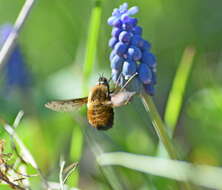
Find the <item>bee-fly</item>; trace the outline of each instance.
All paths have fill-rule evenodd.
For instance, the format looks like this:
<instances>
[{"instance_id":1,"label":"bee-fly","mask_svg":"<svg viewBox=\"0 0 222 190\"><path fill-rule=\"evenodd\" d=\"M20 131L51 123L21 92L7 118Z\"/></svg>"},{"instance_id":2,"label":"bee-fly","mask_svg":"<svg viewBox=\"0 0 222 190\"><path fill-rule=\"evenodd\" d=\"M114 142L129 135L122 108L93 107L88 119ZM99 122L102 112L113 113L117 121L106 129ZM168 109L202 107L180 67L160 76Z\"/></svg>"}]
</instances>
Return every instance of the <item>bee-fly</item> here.
<instances>
[{"instance_id":1,"label":"bee-fly","mask_svg":"<svg viewBox=\"0 0 222 190\"><path fill-rule=\"evenodd\" d=\"M91 125L96 128L100 130L106 130L112 127L113 124L114 114L113 108L125 105L127 104L135 93L135 92L122 91L111 93L108 81L105 77L100 77L98 83L93 87L89 93L88 97L81 98L68 100L53 101L46 104L44 105L48 108L55 111L60 111L67 112L72 111L76 108L81 106L85 104L87 104L87 117L90 124Z\"/></svg>"}]
</instances>

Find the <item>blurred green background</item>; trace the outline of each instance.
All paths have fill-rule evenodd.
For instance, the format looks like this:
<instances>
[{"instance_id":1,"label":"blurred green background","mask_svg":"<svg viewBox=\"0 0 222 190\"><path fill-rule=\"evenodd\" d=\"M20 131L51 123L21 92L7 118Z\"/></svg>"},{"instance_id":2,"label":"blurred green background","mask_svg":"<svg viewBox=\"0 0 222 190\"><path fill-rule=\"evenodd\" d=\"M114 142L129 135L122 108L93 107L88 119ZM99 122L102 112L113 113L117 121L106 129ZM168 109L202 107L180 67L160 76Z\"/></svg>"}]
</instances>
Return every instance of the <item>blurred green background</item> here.
<instances>
[{"instance_id":1,"label":"blurred green background","mask_svg":"<svg viewBox=\"0 0 222 190\"><path fill-rule=\"evenodd\" d=\"M74 0L37 0L21 32L18 41L31 76L31 87L24 90L16 88L5 90L5 75L1 70L0 77L0 117L12 124L19 110L24 110L25 114L17 130L18 134L35 158L46 177L52 181L58 181L59 161L61 155L63 155L67 163L79 162L78 168L70 179L69 184L80 189L112 189L105 175L97 165L93 154L92 141L94 141L103 148L103 152L120 151L148 155L154 155L158 144L157 136L139 98L135 98L133 102L127 106L116 109L114 126L111 130L103 132L94 130L81 121L85 118L84 109L73 113L57 113L46 109L44 105L47 101L55 99L66 99L83 96L83 89L82 76L90 18L94 4L93 0L84 0L80 1ZM129 6L137 6L141 9L136 16L139 21L139 25L143 27L143 37L152 44L152 52L156 55L158 63L158 82L154 99L160 113L164 117L165 107L175 74L186 47L192 46L196 49L196 53L190 75L188 79L181 110L174 137L175 143L184 160L196 163L221 166L222 162L221 136L222 132L222 91L221 87L222 77L222 58L221 54L222 46L222 14L221 10L222 0L189 0L185 1L173 0L169 1L159 0L129 0ZM117 7L125 1L102 0L101 22L96 50L96 59L90 81L87 85L88 89L97 82L99 74L104 73L108 79L111 72L109 62L109 56L110 50L107 44L110 37L111 27L107 25L107 19L111 14L113 8ZM155 177L120 167L114 167L115 174L126 189L173 189L173 182L163 178ZM14 22L24 2L20 0L0 0L0 25ZM9 139L8 135L1 129L0 138ZM39 189L39 183L36 179L34 188Z\"/></svg>"}]
</instances>

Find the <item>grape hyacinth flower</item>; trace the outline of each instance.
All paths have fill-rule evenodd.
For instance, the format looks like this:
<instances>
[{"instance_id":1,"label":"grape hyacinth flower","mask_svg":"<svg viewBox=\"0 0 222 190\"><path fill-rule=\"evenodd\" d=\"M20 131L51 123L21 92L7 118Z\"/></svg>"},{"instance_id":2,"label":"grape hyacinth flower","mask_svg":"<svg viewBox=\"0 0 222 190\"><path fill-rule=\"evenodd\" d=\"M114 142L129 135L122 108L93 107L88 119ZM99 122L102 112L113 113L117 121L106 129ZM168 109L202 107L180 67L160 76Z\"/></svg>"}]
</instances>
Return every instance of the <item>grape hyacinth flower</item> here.
<instances>
[{"instance_id":1,"label":"grape hyacinth flower","mask_svg":"<svg viewBox=\"0 0 222 190\"><path fill-rule=\"evenodd\" d=\"M142 38L142 28L137 25L138 20L131 16L138 12L138 7L135 6L128 9L128 3L123 3L120 7L113 10L112 15L108 20L108 24L113 27L111 34L112 36L109 41L109 45L112 49L110 56L111 67L112 71L112 80L120 86L123 86L128 79L133 76L137 73L137 75L130 83L130 89L139 93L143 85L145 92L150 95L154 95L154 86L156 83L156 59L154 55L150 51L151 47L150 43Z\"/></svg>"},{"instance_id":2,"label":"grape hyacinth flower","mask_svg":"<svg viewBox=\"0 0 222 190\"><path fill-rule=\"evenodd\" d=\"M154 86L156 83L156 59L154 55L150 52L151 46L148 41L144 40L142 37L143 32L141 27L137 25L138 20L131 16L138 12L138 7L132 7L128 9L128 4L124 3L118 8L114 9L112 15L108 20L108 24L113 27L112 32L112 36L109 42L109 46L113 49L110 55L110 59L112 71L112 78L115 83L120 86L123 87L129 79L132 79L126 87L130 91L132 90L138 93L140 93L140 97L146 110L150 115L151 120L155 130L160 140L163 144L166 151L171 159L178 159L177 152L167 132L166 126L165 126L156 108L150 95L154 95Z\"/></svg>"},{"instance_id":3,"label":"grape hyacinth flower","mask_svg":"<svg viewBox=\"0 0 222 190\"><path fill-rule=\"evenodd\" d=\"M20 48L18 44L16 44L9 57L4 67L5 77L5 83L6 91L10 90L14 88L22 89L23 90L29 88L31 83L31 77L28 69L23 56ZM0 48L6 40L10 33L13 29L13 26L9 24L5 24L0 27Z\"/></svg>"}]
</instances>

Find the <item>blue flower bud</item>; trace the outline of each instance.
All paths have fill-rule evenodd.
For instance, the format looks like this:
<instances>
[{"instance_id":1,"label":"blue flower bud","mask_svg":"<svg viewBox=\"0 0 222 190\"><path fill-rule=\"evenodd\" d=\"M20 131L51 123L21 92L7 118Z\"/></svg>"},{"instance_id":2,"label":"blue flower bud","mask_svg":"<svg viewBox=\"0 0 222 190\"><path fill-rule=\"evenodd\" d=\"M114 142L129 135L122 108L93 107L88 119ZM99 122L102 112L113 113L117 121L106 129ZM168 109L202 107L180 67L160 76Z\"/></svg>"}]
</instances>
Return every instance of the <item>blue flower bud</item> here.
<instances>
[{"instance_id":1,"label":"blue flower bud","mask_svg":"<svg viewBox=\"0 0 222 190\"><path fill-rule=\"evenodd\" d=\"M123 24L129 24L133 27L135 27L138 21L136 18L133 18L128 15L129 14L124 14L121 16L121 20Z\"/></svg>"},{"instance_id":2,"label":"blue flower bud","mask_svg":"<svg viewBox=\"0 0 222 190\"><path fill-rule=\"evenodd\" d=\"M120 13L118 9L116 7L114 10L113 8L112 16L115 16L119 14Z\"/></svg>"},{"instance_id":3,"label":"blue flower bud","mask_svg":"<svg viewBox=\"0 0 222 190\"><path fill-rule=\"evenodd\" d=\"M139 66L138 70L139 72L139 77L141 81L145 84L150 84L152 80L152 73L150 69L147 64L141 63Z\"/></svg>"},{"instance_id":4,"label":"blue flower bud","mask_svg":"<svg viewBox=\"0 0 222 190\"><path fill-rule=\"evenodd\" d=\"M111 62L113 58L116 54L116 51L114 50L113 49L111 53L110 54L109 59Z\"/></svg>"},{"instance_id":5,"label":"blue flower bud","mask_svg":"<svg viewBox=\"0 0 222 190\"><path fill-rule=\"evenodd\" d=\"M0 28L0 50L1 48L1 47L8 37L10 33L14 30L13 26L9 24L3 24L5 25L1 25Z\"/></svg>"},{"instance_id":6,"label":"blue flower bud","mask_svg":"<svg viewBox=\"0 0 222 190\"><path fill-rule=\"evenodd\" d=\"M147 64L149 67L154 68L156 65L156 61L155 56L151 53L146 51L144 52L143 53L142 57L141 62Z\"/></svg>"},{"instance_id":7,"label":"blue flower bud","mask_svg":"<svg viewBox=\"0 0 222 190\"><path fill-rule=\"evenodd\" d=\"M122 3L124 4L120 5L119 10L121 13L125 13L126 12L128 7L128 3L124 2L126 3Z\"/></svg>"},{"instance_id":8,"label":"blue flower bud","mask_svg":"<svg viewBox=\"0 0 222 190\"><path fill-rule=\"evenodd\" d=\"M5 86L7 90L9 90L13 88L18 88L24 90L29 88L31 84L31 74L27 66L21 50L21 47L16 43L11 52L7 60L3 70L4 74L3 75L5 78ZM10 24L6 24L1 26L0 27L0 50L1 48L1 47L5 42L10 34L10 33L14 31L14 27Z\"/></svg>"},{"instance_id":9,"label":"blue flower bud","mask_svg":"<svg viewBox=\"0 0 222 190\"><path fill-rule=\"evenodd\" d=\"M139 11L138 7L134 6L135 7L131 7L127 12L129 15L133 15L137 13Z\"/></svg>"},{"instance_id":10,"label":"blue flower bud","mask_svg":"<svg viewBox=\"0 0 222 190\"><path fill-rule=\"evenodd\" d=\"M113 69L112 70L112 80L115 82L119 82L116 80L118 80L121 73L121 71Z\"/></svg>"},{"instance_id":11,"label":"blue flower bud","mask_svg":"<svg viewBox=\"0 0 222 190\"><path fill-rule=\"evenodd\" d=\"M122 72L125 77L125 79L129 79L136 71L137 70L137 66L136 62L128 60L124 62L123 65Z\"/></svg>"},{"instance_id":12,"label":"blue flower bud","mask_svg":"<svg viewBox=\"0 0 222 190\"><path fill-rule=\"evenodd\" d=\"M122 23L120 19L115 19L112 24L112 26L116 27L120 27L119 28L122 26Z\"/></svg>"},{"instance_id":13,"label":"blue flower bud","mask_svg":"<svg viewBox=\"0 0 222 190\"><path fill-rule=\"evenodd\" d=\"M122 29L118 28L115 28L115 26L112 30L112 36L118 38L120 33L121 33Z\"/></svg>"},{"instance_id":14,"label":"blue flower bud","mask_svg":"<svg viewBox=\"0 0 222 190\"><path fill-rule=\"evenodd\" d=\"M124 60L125 59L119 56L120 55L115 55L112 60L111 63L111 68L117 70L121 71Z\"/></svg>"},{"instance_id":15,"label":"blue flower bud","mask_svg":"<svg viewBox=\"0 0 222 190\"><path fill-rule=\"evenodd\" d=\"M112 37L109 41L109 47L114 48L115 44L119 41L114 37Z\"/></svg>"},{"instance_id":16,"label":"blue flower bud","mask_svg":"<svg viewBox=\"0 0 222 190\"><path fill-rule=\"evenodd\" d=\"M151 47L150 43L148 41L144 40L143 42L143 46L140 48L144 51L150 51Z\"/></svg>"},{"instance_id":17,"label":"blue flower bud","mask_svg":"<svg viewBox=\"0 0 222 190\"><path fill-rule=\"evenodd\" d=\"M26 63L25 65L24 59L21 53L20 48L17 44L10 56L8 60L5 68L6 76L6 85L9 87L15 87L24 88L22 89L29 87L31 83L31 76L28 69Z\"/></svg>"},{"instance_id":18,"label":"blue flower bud","mask_svg":"<svg viewBox=\"0 0 222 190\"><path fill-rule=\"evenodd\" d=\"M138 35L134 35L131 40L131 44L134 46L136 46L140 47L141 45L142 43L143 45L143 39Z\"/></svg>"},{"instance_id":19,"label":"blue flower bud","mask_svg":"<svg viewBox=\"0 0 222 190\"><path fill-rule=\"evenodd\" d=\"M140 49L134 46L130 46L130 48L128 48L128 54L129 58L135 61L139 61L141 59L142 55L142 53Z\"/></svg>"},{"instance_id":20,"label":"blue flower bud","mask_svg":"<svg viewBox=\"0 0 222 190\"><path fill-rule=\"evenodd\" d=\"M123 14L121 17L121 21L124 23L128 21L129 17L129 15L127 14Z\"/></svg>"},{"instance_id":21,"label":"blue flower bud","mask_svg":"<svg viewBox=\"0 0 222 190\"><path fill-rule=\"evenodd\" d=\"M127 23L132 25L132 27L135 27L137 24L138 20L136 18L131 18L130 16L126 22L127 25Z\"/></svg>"},{"instance_id":22,"label":"blue flower bud","mask_svg":"<svg viewBox=\"0 0 222 190\"><path fill-rule=\"evenodd\" d=\"M155 92L154 86L151 84L146 84L148 85L144 85L144 87L145 91L150 95L153 96Z\"/></svg>"},{"instance_id":23,"label":"blue flower bud","mask_svg":"<svg viewBox=\"0 0 222 190\"><path fill-rule=\"evenodd\" d=\"M139 41L138 39L137 45L140 49L141 48L144 46L144 41L141 37Z\"/></svg>"},{"instance_id":24,"label":"blue flower bud","mask_svg":"<svg viewBox=\"0 0 222 190\"><path fill-rule=\"evenodd\" d=\"M120 42L116 43L116 45L114 47L115 52L116 50L116 54L118 54L120 56L124 56L122 55L126 52L127 48L127 45L121 42Z\"/></svg>"},{"instance_id":25,"label":"blue flower bud","mask_svg":"<svg viewBox=\"0 0 222 190\"><path fill-rule=\"evenodd\" d=\"M152 73L152 83L154 86L157 82L156 76L156 72L155 72L152 70L151 69Z\"/></svg>"},{"instance_id":26,"label":"blue flower bud","mask_svg":"<svg viewBox=\"0 0 222 190\"><path fill-rule=\"evenodd\" d=\"M127 31L132 31L133 29L133 27L131 23L124 23L122 26L123 29Z\"/></svg>"},{"instance_id":27,"label":"blue flower bud","mask_svg":"<svg viewBox=\"0 0 222 190\"><path fill-rule=\"evenodd\" d=\"M122 31L119 36L119 41L127 43L129 42L131 38L131 34L130 33L126 31Z\"/></svg>"},{"instance_id":28,"label":"blue flower bud","mask_svg":"<svg viewBox=\"0 0 222 190\"><path fill-rule=\"evenodd\" d=\"M135 26L133 30L133 32L136 36L137 35L141 36L142 34L142 28L139 26Z\"/></svg>"},{"instance_id":29,"label":"blue flower bud","mask_svg":"<svg viewBox=\"0 0 222 190\"><path fill-rule=\"evenodd\" d=\"M107 23L111 26L113 26L113 24L116 19L116 17L112 16L108 18Z\"/></svg>"}]
</instances>

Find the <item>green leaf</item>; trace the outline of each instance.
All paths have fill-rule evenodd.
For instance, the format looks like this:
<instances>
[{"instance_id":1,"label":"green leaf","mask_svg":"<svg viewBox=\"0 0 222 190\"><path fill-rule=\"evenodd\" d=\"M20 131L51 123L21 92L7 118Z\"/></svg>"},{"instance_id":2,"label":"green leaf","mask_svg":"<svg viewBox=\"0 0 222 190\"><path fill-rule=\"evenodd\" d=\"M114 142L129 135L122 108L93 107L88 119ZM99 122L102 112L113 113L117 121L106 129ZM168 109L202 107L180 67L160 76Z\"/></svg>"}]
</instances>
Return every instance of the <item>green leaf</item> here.
<instances>
[{"instance_id":1,"label":"green leaf","mask_svg":"<svg viewBox=\"0 0 222 190\"><path fill-rule=\"evenodd\" d=\"M171 91L170 91L168 100L166 106L166 112L165 110L164 120L169 128L170 128L172 132L175 128L176 124L178 120L181 109L181 106L183 102L183 98L185 93L185 89L187 84L188 79L192 66L195 53L195 49L192 47L187 47L184 51L182 58L176 73L173 83Z\"/></svg>"},{"instance_id":2,"label":"green leaf","mask_svg":"<svg viewBox=\"0 0 222 190\"><path fill-rule=\"evenodd\" d=\"M160 176L180 181L189 182L208 188L222 189L222 168L205 165L195 165L187 162L181 161L172 160L163 158L158 158L149 156L139 155L129 153L119 152L115 152L113 153L104 153L97 157L97 160L100 165L104 166L117 165L125 167L142 172L157 176Z\"/></svg>"}]
</instances>

